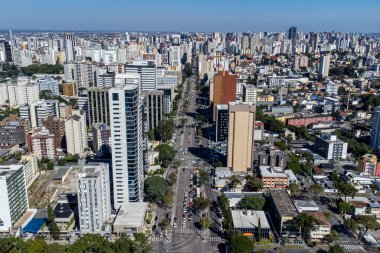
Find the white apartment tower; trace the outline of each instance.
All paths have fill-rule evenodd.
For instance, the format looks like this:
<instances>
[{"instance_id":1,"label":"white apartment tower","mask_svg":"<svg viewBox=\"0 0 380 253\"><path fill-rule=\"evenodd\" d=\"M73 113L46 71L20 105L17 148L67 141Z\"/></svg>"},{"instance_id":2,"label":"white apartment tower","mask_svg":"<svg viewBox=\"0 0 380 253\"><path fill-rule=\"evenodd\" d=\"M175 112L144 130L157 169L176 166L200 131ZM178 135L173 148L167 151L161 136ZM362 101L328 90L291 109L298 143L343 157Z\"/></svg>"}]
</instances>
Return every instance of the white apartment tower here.
<instances>
[{"instance_id":1,"label":"white apartment tower","mask_svg":"<svg viewBox=\"0 0 380 253\"><path fill-rule=\"evenodd\" d=\"M157 90L157 67L154 62L155 61L148 61L138 60L140 61L135 61L130 65L126 65L125 68L125 73L133 73L140 74L141 78L140 87L141 90Z\"/></svg>"},{"instance_id":2,"label":"white apartment tower","mask_svg":"<svg viewBox=\"0 0 380 253\"><path fill-rule=\"evenodd\" d=\"M111 215L110 187L109 172L109 167L107 163L86 164L78 173L78 207L80 230L82 234L101 234L104 229L104 225L109 219Z\"/></svg>"},{"instance_id":3,"label":"white apartment tower","mask_svg":"<svg viewBox=\"0 0 380 253\"><path fill-rule=\"evenodd\" d=\"M326 54L326 55L321 56L319 64L319 74L320 78L323 78L328 76L329 75L329 71L330 61L331 55L330 54Z\"/></svg>"},{"instance_id":4,"label":"white apartment tower","mask_svg":"<svg viewBox=\"0 0 380 253\"><path fill-rule=\"evenodd\" d=\"M76 45L75 38L74 34L69 33L65 33L64 38L65 52L66 58L66 62L70 62L75 60L75 53L74 48Z\"/></svg>"},{"instance_id":5,"label":"white apartment tower","mask_svg":"<svg viewBox=\"0 0 380 253\"><path fill-rule=\"evenodd\" d=\"M140 98L139 79L139 74L120 74L116 76L116 80L117 86L109 90L110 115L113 171L113 190L114 206L116 210L122 205L129 202L137 202L143 200L143 174L144 170L143 161L143 103Z\"/></svg>"},{"instance_id":6,"label":"white apartment tower","mask_svg":"<svg viewBox=\"0 0 380 253\"><path fill-rule=\"evenodd\" d=\"M74 110L73 109L72 116L67 119L65 123L65 128L67 147L67 152L70 154L82 154L87 146L87 138L86 121L85 112L81 110Z\"/></svg>"}]
</instances>

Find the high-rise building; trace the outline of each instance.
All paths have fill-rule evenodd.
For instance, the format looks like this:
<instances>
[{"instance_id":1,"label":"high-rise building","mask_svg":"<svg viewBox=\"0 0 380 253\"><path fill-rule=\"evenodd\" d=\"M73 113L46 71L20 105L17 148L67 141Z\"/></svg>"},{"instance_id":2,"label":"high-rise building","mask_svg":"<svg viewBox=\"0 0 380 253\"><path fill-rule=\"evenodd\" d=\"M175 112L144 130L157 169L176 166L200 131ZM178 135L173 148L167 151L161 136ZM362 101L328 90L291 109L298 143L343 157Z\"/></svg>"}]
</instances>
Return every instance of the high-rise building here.
<instances>
[{"instance_id":1,"label":"high-rise building","mask_svg":"<svg viewBox=\"0 0 380 253\"><path fill-rule=\"evenodd\" d=\"M154 61L133 61L133 62L130 66L128 63L125 67L125 73L133 73L140 74L141 78L140 87L141 90L157 90L157 67L154 63Z\"/></svg>"},{"instance_id":2,"label":"high-rise building","mask_svg":"<svg viewBox=\"0 0 380 253\"><path fill-rule=\"evenodd\" d=\"M39 87L37 83L33 84L28 82L24 83L25 82L20 82L16 83L12 83L7 85L8 94L9 106L15 108L26 105L29 105L35 102L39 99Z\"/></svg>"},{"instance_id":3,"label":"high-rise building","mask_svg":"<svg viewBox=\"0 0 380 253\"><path fill-rule=\"evenodd\" d=\"M48 129L50 133L54 134L56 149L60 149L66 146L64 142L63 144L65 132L65 120L59 117L53 116L54 115L50 115L48 116L42 120L42 125L47 129Z\"/></svg>"},{"instance_id":4,"label":"high-rise building","mask_svg":"<svg viewBox=\"0 0 380 253\"><path fill-rule=\"evenodd\" d=\"M320 57L319 68L319 77L322 78L327 77L329 75L330 61L331 55L329 54L327 54Z\"/></svg>"},{"instance_id":5,"label":"high-rise building","mask_svg":"<svg viewBox=\"0 0 380 253\"><path fill-rule=\"evenodd\" d=\"M66 120L65 124L65 128L67 148L67 152L70 154L82 154L87 146L87 136L86 119L85 112L81 110L73 110L73 115Z\"/></svg>"},{"instance_id":6,"label":"high-rise building","mask_svg":"<svg viewBox=\"0 0 380 253\"><path fill-rule=\"evenodd\" d=\"M28 196L26 186L24 171L23 165L9 165L7 166L0 166L0 201L1 205L0 212L0 231L3 232L9 233L17 221L21 219L29 207Z\"/></svg>"},{"instance_id":7,"label":"high-rise building","mask_svg":"<svg viewBox=\"0 0 380 253\"><path fill-rule=\"evenodd\" d=\"M78 90L76 82L71 82L67 83L63 83L61 87L62 87L62 94L63 96L67 96L71 97L79 95L78 94Z\"/></svg>"},{"instance_id":8,"label":"high-rise building","mask_svg":"<svg viewBox=\"0 0 380 253\"><path fill-rule=\"evenodd\" d=\"M335 160L346 159L347 155L347 148L348 144L338 139L336 135L326 134L322 134L324 135L316 136L315 141L315 146L314 144L315 151L325 158L331 160Z\"/></svg>"},{"instance_id":9,"label":"high-rise building","mask_svg":"<svg viewBox=\"0 0 380 253\"><path fill-rule=\"evenodd\" d=\"M76 43L74 34L70 33L65 33L64 38L65 52L66 58L66 62L70 62L75 60L75 49Z\"/></svg>"},{"instance_id":10,"label":"high-rise building","mask_svg":"<svg viewBox=\"0 0 380 253\"><path fill-rule=\"evenodd\" d=\"M243 101L246 102L250 102L256 104L257 96L257 89L254 85L248 84L244 84L243 89Z\"/></svg>"},{"instance_id":11,"label":"high-rise building","mask_svg":"<svg viewBox=\"0 0 380 253\"><path fill-rule=\"evenodd\" d=\"M145 110L147 111L147 121L146 119L148 129L154 129L156 128L163 117L163 96L164 92L162 91L142 91L142 94L144 97Z\"/></svg>"},{"instance_id":12,"label":"high-rise building","mask_svg":"<svg viewBox=\"0 0 380 253\"><path fill-rule=\"evenodd\" d=\"M57 155L54 134L51 134L48 129L44 128L35 128L33 129L27 133L27 138L26 136L29 151L35 155L37 159L47 158L50 159L56 159Z\"/></svg>"},{"instance_id":13,"label":"high-rise building","mask_svg":"<svg viewBox=\"0 0 380 253\"><path fill-rule=\"evenodd\" d=\"M105 163L98 163L96 164L87 164L78 172L78 207L80 231L84 234L100 234L104 232L106 223L109 222L111 215L110 187L109 172L109 166Z\"/></svg>"},{"instance_id":14,"label":"high-rise building","mask_svg":"<svg viewBox=\"0 0 380 253\"><path fill-rule=\"evenodd\" d=\"M104 123L93 123L92 127L93 141L93 148L95 153L100 157L106 157L110 155L111 149L111 131L109 126Z\"/></svg>"},{"instance_id":15,"label":"high-rise building","mask_svg":"<svg viewBox=\"0 0 380 253\"><path fill-rule=\"evenodd\" d=\"M224 104L222 104L216 106L216 119L215 124L216 128L215 139L216 142L222 142L227 141L228 137L228 105Z\"/></svg>"},{"instance_id":16,"label":"high-rise building","mask_svg":"<svg viewBox=\"0 0 380 253\"><path fill-rule=\"evenodd\" d=\"M220 104L227 104L230 102L235 102L236 100L236 88L237 78L235 74L231 74L227 71L219 71L218 73L214 75L213 94L213 120L215 120L216 114L216 106Z\"/></svg>"},{"instance_id":17,"label":"high-rise building","mask_svg":"<svg viewBox=\"0 0 380 253\"><path fill-rule=\"evenodd\" d=\"M89 126L91 126L95 123L105 123L108 125L110 124L109 101L108 95L109 89L110 88L105 87L101 88L93 87L87 89L88 95L88 118Z\"/></svg>"},{"instance_id":18,"label":"high-rise building","mask_svg":"<svg viewBox=\"0 0 380 253\"><path fill-rule=\"evenodd\" d=\"M117 82L125 85L119 85L109 90L110 114L113 170L113 182L114 188L113 190L114 206L116 210L122 205L129 202L137 202L143 200L143 176L144 171L143 156L143 103L140 99L139 74L132 73L117 76Z\"/></svg>"},{"instance_id":19,"label":"high-rise building","mask_svg":"<svg viewBox=\"0 0 380 253\"><path fill-rule=\"evenodd\" d=\"M297 38L297 27L296 27L293 26L289 28L288 33L288 39L291 40L292 44L292 52L294 55L295 51L296 44Z\"/></svg>"},{"instance_id":20,"label":"high-rise building","mask_svg":"<svg viewBox=\"0 0 380 253\"><path fill-rule=\"evenodd\" d=\"M376 107L374 111L372 123L372 127L371 134L370 144L373 149L378 150L380 149L380 107Z\"/></svg>"},{"instance_id":21,"label":"high-rise building","mask_svg":"<svg viewBox=\"0 0 380 253\"><path fill-rule=\"evenodd\" d=\"M59 118L59 106L58 100L48 100L42 99L30 105L30 115L29 117L31 122L31 126L34 127L38 127L42 126L42 120L49 116L58 116Z\"/></svg>"},{"instance_id":22,"label":"high-rise building","mask_svg":"<svg viewBox=\"0 0 380 253\"><path fill-rule=\"evenodd\" d=\"M240 103L230 102L228 106L229 113L228 126L228 143L227 162L227 166L231 168L235 172L248 172L248 170L252 168L253 164L254 140L255 117L256 109L255 105L251 103Z\"/></svg>"},{"instance_id":23,"label":"high-rise building","mask_svg":"<svg viewBox=\"0 0 380 253\"><path fill-rule=\"evenodd\" d=\"M0 40L0 55L1 53L0 60L1 58L0 62L5 62L9 63L14 61L13 60L12 47L10 42L5 40Z\"/></svg>"}]
</instances>

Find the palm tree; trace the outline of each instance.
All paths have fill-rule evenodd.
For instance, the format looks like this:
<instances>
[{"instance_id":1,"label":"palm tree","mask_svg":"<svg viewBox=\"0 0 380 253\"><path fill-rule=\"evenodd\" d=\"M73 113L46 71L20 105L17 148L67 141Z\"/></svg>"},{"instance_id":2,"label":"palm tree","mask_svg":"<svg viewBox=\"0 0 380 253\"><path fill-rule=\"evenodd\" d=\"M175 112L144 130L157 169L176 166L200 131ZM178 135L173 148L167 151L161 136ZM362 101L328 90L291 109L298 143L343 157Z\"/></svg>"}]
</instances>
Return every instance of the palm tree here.
<instances>
[{"instance_id":1,"label":"palm tree","mask_svg":"<svg viewBox=\"0 0 380 253\"><path fill-rule=\"evenodd\" d=\"M239 178L234 175L230 177L229 182L230 180L228 187L234 190L235 190L237 186L242 184L242 183Z\"/></svg>"},{"instance_id":2,"label":"palm tree","mask_svg":"<svg viewBox=\"0 0 380 253\"><path fill-rule=\"evenodd\" d=\"M310 238L310 233L315 227L316 219L312 216L305 213L301 213L299 216L294 218L293 220L294 224L298 226L299 227L301 231L301 236L305 239L303 240L308 241Z\"/></svg>"}]
</instances>

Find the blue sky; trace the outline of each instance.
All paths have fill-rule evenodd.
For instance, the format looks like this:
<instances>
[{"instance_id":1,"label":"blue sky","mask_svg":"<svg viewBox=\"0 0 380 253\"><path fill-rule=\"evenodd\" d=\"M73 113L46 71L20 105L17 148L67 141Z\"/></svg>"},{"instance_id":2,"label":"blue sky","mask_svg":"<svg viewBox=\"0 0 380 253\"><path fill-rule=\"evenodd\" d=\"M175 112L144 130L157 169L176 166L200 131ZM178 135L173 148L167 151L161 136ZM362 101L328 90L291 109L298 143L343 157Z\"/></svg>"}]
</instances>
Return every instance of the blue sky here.
<instances>
[{"instance_id":1,"label":"blue sky","mask_svg":"<svg viewBox=\"0 0 380 253\"><path fill-rule=\"evenodd\" d=\"M289 26L296 25L300 31L326 31L361 32L380 32L380 0L136 0L3 0L0 6L0 29L45 30L83 30L106 31L240 31L285 31Z\"/></svg>"}]
</instances>

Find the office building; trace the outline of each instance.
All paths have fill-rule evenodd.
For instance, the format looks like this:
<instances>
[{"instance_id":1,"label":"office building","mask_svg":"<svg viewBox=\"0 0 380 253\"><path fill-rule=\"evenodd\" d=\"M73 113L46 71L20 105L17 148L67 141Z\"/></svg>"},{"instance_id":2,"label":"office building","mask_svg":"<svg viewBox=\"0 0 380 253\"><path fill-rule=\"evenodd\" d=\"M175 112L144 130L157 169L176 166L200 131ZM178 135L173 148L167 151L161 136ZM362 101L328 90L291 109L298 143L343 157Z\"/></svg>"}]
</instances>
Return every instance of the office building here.
<instances>
[{"instance_id":1,"label":"office building","mask_svg":"<svg viewBox=\"0 0 380 253\"><path fill-rule=\"evenodd\" d=\"M78 90L76 82L67 82L69 83L64 83L60 86L62 86L62 95L64 96L73 97L78 95Z\"/></svg>"},{"instance_id":2,"label":"office building","mask_svg":"<svg viewBox=\"0 0 380 253\"><path fill-rule=\"evenodd\" d=\"M329 76L330 61L331 55L329 54L327 54L320 57L319 68L319 76L321 79L325 77Z\"/></svg>"},{"instance_id":3,"label":"office building","mask_svg":"<svg viewBox=\"0 0 380 253\"><path fill-rule=\"evenodd\" d=\"M246 102L250 102L254 104L256 104L257 98L257 88L253 85L248 84L244 84L243 89L243 101Z\"/></svg>"},{"instance_id":4,"label":"office building","mask_svg":"<svg viewBox=\"0 0 380 253\"><path fill-rule=\"evenodd\" d=\"M285 173L281 167L263 166L259 166L259 174L261 179L263 183L263 188L266 189L284 189L289 186L289 183L287 174Z\"/></svg>"},{"instance_id":5,"label":"office building","mask_svg":"<svg viewBox=\"0 0 380 253\"><path fill-rule=\"evenodd\" d=\"M87 164L78 172L78 209L80 230L82 234L102 234L105 229L105 225L110 222L111 214L110 187L109 172L109 166L105 163L98 163L96 164Z\"/></svg>"},{"instance_id":6,"label":"office building","mask_svg":"<svg viewBox=\"0 0 380 253\"><path fill-rule=\"evenodd\" d=\"M50 159L56 159L57 156L55 140L54 134L52 134L45 128L35 128L33 129L27 133L27 138L26 136L29 151L35 155L37 159L47 158Z\"/></svg>"},{"instance_id":7,"label":"office building","mask_svg":"<svg viewBox=\"0 0 380 253\"><path fill-rule=\"evenodd\" d=\"M39 92L44 91L49 91L55 96L59 96L59 82L56 80L51 76L46 76L37 80L37 84L39 85Z\"/></svg>"},{"instance_id":8,"label":"office building","mask_svg":"<svg viewBox=\"0 0 380 253\"><path fill-rule=\"evenodd\" d=\"M302 240L299 236L300 229L294 224L293 219L299 215L297 210L294 204L287 191L283 189L274 189L269 191L269 204L271 212L270 211L271 220L277 235L278 235L281 242L284 242L296 244L303 244Z\"/></svg>"},{"instance_id":9,"label":"office building","mask_svg":"<svg viewBox=\"0 0 380 253\"><path fill-rule=\"evenodd\" d=\"M128 73L121 75L117 75L117 81L125 85L120 85L109 90L110 106L111 137L112 149L113 173L113 182L114 188L113 190L114 206L116 210L122 205L129 202L138 202L143 200L143 182L144 178L143 149L143 102L140 100L139 77L138 73Z\"/></svg>"},{"instance_id":10,"label":"office building","mask_svg":"<svg viewBox=\"0 0 380 253\"><path fill-rule=\"evenodd\" d=\"M380 146L380 107L376 107L373 114L372 125L371 135L370 144L373 149L378 150L379 150Z\"/></svg>"},{"instance_id":11,"label":"office building","mask_svg":"<svg viewBox=\"0 0 380 253\"><path fill-rule=\"evenodd\" d=\"M144 97L144 107L147 113L146 121L148 129L155 129L163 118L163 96L164 92L162 91L143 91L141 92Z\"/></svg>"},{"instance_id":12,"label":"office building","mask_svg":"<svg viewBox=\"0 0 380 253\"><path fill-rule=\"evenodd\" d=\"M215 142L223 142L227 141L228 137L228 105L222 104L216 106L216 119L215 123L216 129L215 138Z\"/></svg>"},{"instance_id":13,"label":"office building","mask_svg":"<svg viewBox=\"0 0 380 253\"><path fill-rule=\"evenodd\" d=\"M0 166L0 201L1 205L0 212L0 232L9 233L13 227L23 216L29 208L28 197L25 180L24 169L22 165L11 165L7 166Z\"/></svg>"},{"instance_id":14,"label":"office building","mask_svg":"<svg viewBox=\"0 0 380 253\"><path fill-rule=\"evenodd\" d=\"M92 87L87 89L88 94L88 122L91 127L94 123L104 123L108 125L110 124L109 100L108 96L109 88L105 87L100 88L96 87Z\"/></svg>"},{"instance_id":15,"label":"office building","mask_svg":"<svg viewBox=\"0 0 380 253\"><path fill-rule=\"evenodd\" d=\"M95 153L100 157L107 157L110 155L111 151L111 131L109 126L104 123L93 123L92 127L93 141L93 148Z\"/></svg>"},{"instance_id":16,"label":"office building","mask_svg":"<svg viewBox=\"0 0 380 253\"><path fill-rule=\"evenodd\" d=\"M115 85L115 79L116 73L114 72L108 72L107 70L105 71L102 69L101 73L98 74L97 80L97 84L96 86L100 88L105 87L111 87Z\"/></svg>"},{"instance_id":17,"label":"office building","mask_svg":"<svg viewBox=\"0 0 380 253\"><path fill-rule=\"evenodd\" d=\"M144 61L140 60L142 61L135 61L134 60L132 64L127 64L125 67L125 73L133 73L140 74L141 80L140 84L140 89L143 90L157 90L157 67L154 62L155 61Z\"/></svg>"},{"instance_id":18,"label":"office building","mask_svg":"<svg viewBox=\"0 0 380 253\"><path fill-rule=\"evenodd\" d=\"M269 238L270 231L270 227L264 211L252 210L231 210L233 227L234 233L237 235L243 234L245 236L255 239L265 238Z\"/></svg>"},{"instance_id":19,"label":"office building","mask_svg":"<svg viewBox=\"0 0 380 253\"><path fill-rule=\"evenodd\" d=\"M379 176L380 170L380 165L378 165L378 159L376 155L370 154L364 154L359 161L358 170L359 172L364 174L366 175L375 176L375 177Z\"/></svg>"},{"instance_id":20,"label":"office building","mask_svg":"<svg viewBox=\"0 0 380 253\"><path fill-rule=\"evenodd\" d=\"M229 117L228 120L228 140L227 163L227 167L231 167L234 172L247 172L252 168L253 164L254 140L254 133L255 119L256 107L251 103L240 103L230 102L228 106Z\"/></svg>"},{"instance_id":21,"label":"office building","mask_svg":"<svg viewBox=\"0 0 380 253\"><path fill-rule=\"evenodd\" d=\"M21 145L25 144L25 131L23 127L16 121L11 121L8 125L2 126L0 126L0 145L2 146L15 145L13 144Z\"/></svg>"},{"instance_id":22,"label":"office building","mask_svg":"<svg viewBox=\"0 0 380 253\"><path fill-rule=\"evenodd\" d=\"M73 115L66 120L65 125L66 140L67 148L67 152L70 154L82 154L87 146L87 138L86 117L84 111L80 110L73 110Z\"/></svg>"},{"instance_id":23,"label":"office building","mask_svg":"<svg viewBox=\"0 0 380 253\"><path fill-rule=\"evenodd\" d=\"M48 116L42 120L42 126L49 130L50 133L54 134L55 141L54 141L56 146L55 147L56 149L60 149L66 147L66 144L64 139L65 133L65 120L59 117L53 116L54 115L50 115Z\"/></svg>"},{"instance_id":24,"label":"office building","mask_svg":"<svg viewBox=\"0 0 380 253\"><path fill-rule=\"evenodd\" d=\"M71 62L75 60L75 49L76 43L74 34L69 33L65 33L64 38L65 53L66 57L66 62Z\"/></svg>"},{"instance_id":25,"label":"office building","mask_svg":"<svg viewBox=\"0 0 380 253\"><path fill-rule=\"evenodd\" d=\"M315 151L323 157L330 160L335 160L346 159L347 157L347 148L348 144L338 139L336 135L327 134L323 134L323 135L316 136L315 141L314 147Z\"/></svg>"},{"instance_id":26,"label":"office building","mask_svg":"<svg viewBox=\"0 0 380 253\"><path fill-rule=\"evenodd\" d=\"M220 104L227 104L230 102L235 102L236 98L236 85L237 81L236 76L235 74L231 74L227 71L219 71L218 73L214 75L213 97L213 119L215 122L216 114L216 106Z\"/></svg>"},{"instance_id":27,"label":"office building","mask_svg":"<svg viewBox=\"0 0 380 253\"><path fill-rule=\"evenodd\" d=\"M42 120L47 117L50 116L59 116L59 113L58 100L46 100L42 99L33 103L29 106L23 106L19 108L20 114L21 117L24 118L29 119L32 127L38 127L42 126Z\"/></svg>"}]
</instances>

